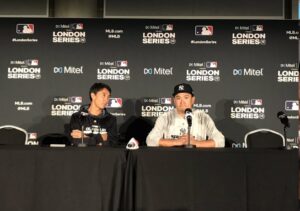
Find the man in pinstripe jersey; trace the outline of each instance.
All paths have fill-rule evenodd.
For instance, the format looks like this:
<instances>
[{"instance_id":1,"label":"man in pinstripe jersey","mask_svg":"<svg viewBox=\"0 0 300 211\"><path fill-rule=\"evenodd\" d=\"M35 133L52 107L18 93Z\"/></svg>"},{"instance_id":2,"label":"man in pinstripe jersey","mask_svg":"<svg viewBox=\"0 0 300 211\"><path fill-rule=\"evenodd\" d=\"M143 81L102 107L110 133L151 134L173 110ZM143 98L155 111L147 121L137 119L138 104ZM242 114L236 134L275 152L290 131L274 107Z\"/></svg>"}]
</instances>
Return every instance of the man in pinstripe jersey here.
<instances>
[{"instance_id":1,"label":"man in pinstripe jersey","mask_svg":"<svg viewBox=\"0 0 300 211\"><path fill-rule=\"evenodd\" d=\"M175 109L165 113L158 117L154 127L147 137L146 142L148 146L160 146L165 147L182 146L188 144L188 137L186 133L188 126L187 122L185 118L185 110L188 108L192 108L195 101L195 96L194 96L192 87L189 84L183 83L174 86L173 99ZM225 143L225 139L223 135L216 127L213 121L209 115L202 111L196 109L192 109L192 118L193 122L191 128L190 135L191 133L190 140L191 144L197 147L205 147L209 148L216 147L224 147Z\"/></svg>"}]
</instances>

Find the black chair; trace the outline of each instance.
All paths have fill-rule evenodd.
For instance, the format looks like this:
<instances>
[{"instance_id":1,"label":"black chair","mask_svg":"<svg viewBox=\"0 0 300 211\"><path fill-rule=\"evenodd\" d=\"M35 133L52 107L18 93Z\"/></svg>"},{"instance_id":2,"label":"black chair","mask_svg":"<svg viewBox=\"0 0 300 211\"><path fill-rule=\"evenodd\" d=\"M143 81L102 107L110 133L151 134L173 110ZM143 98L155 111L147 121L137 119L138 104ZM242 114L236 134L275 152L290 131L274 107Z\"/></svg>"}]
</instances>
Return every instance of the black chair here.
<instances>
[{"instance_id":1,"label":"black chair","mask_svg":"<svg viewBox=\"0 0 300 211\"><path fill-rule=\"evenodd\" d=\"M26 130L17 126L11 125L2 125L4 126L0 126L0 145L25 145L25 143L27 143L28 138L28 134Z\"/></svg>"},{"instance_id":2,"label":"black chair","mask_svg":"<svg viewBox=\"0 0 300 211\"><path fill-rule=\"evenodd\" d=\"M273 130L262 128L260 129L254 130L247 133L244 138L244 141L246 148L284 148L285 146L285 139L283 135Z\"/></svg>"}]
</instances>

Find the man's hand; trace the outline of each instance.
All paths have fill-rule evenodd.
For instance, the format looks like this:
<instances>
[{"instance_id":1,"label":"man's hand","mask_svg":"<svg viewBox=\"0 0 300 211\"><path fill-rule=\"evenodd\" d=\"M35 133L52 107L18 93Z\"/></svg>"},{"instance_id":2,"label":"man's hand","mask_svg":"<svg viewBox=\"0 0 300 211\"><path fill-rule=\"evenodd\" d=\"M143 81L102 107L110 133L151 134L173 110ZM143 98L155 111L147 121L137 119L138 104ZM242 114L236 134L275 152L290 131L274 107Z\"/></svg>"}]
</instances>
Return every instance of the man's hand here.
<instances>
[{"instance_id":1,"label":"man's hand","mask_svg":"<svg viewBox=\"0 0 300 211\"><path fill-rule=\"evenodd\" d=\"M69 134L73 137L71 138L82 138L82 131L80 130L72 130L71 134ZM83 133L83 137L86 138L87 136L86 137Z\"/></svg>"}]
</instances>

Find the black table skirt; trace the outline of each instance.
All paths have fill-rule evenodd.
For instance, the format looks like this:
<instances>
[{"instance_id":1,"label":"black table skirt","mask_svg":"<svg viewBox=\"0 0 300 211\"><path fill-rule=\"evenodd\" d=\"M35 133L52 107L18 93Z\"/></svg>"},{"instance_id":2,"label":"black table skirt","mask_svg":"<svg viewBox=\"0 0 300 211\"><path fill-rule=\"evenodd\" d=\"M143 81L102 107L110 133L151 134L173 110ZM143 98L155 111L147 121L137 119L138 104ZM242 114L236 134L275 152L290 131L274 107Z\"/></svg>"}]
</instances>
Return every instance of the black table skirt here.
<instances>
[{"instance_id":1,"label":"black table skirt","mask_svg":"<svg viewBox=\"0 0 300 211\"><path fill-rule=\"evenodd\" d=\"M298 186L298 154L296 150L288 151L276 150L218 149L147 148L131 151L127 151L122 148L97 147L77 148L7 147L0 147L0 211L112 211L116 210L125 211L225 211L296 211L298 204L297 190Z\"/></svg>"},{"instance_id":2,"label":"black table skirt","mask_svg":"<svg viewBox=\"0 0 300 211\"><path fill-rule=\"evenodd\" d=\"M123 192L124 175L126 164L126 155L125 150L121 149L107 148L66 148L62 149L58 148L16 148L0 148L0 211L81 211L122 210L121 205Z\"/></svg>"},{"instance_id":3,"label":"black table skirt","mask_svg":"<svg viewBox=\"0 0 300 211\"><path fill-rule=\"evenodd\" d=\"M128 194L128 201L132 202L128 206L128 210L147 211L202 211L288 211L297 210L298 204L297 194L298 180L298 159L296 151L263 150L231 149L215 149L211 150L193 149L175 149L149 148L133 151L129 154L128 162L132 167L127 169L128 178L132 179Z\"/></svg>"}]
</instances>

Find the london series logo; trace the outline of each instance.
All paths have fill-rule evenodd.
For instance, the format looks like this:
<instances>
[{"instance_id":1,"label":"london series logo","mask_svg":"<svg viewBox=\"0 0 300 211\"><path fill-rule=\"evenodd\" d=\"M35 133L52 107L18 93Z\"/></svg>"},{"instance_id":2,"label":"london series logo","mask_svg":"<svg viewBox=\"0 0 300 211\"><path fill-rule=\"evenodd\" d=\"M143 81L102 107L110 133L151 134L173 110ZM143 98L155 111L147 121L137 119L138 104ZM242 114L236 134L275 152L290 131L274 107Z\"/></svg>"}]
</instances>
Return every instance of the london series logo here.
<instances>
[{"instance_id":1,"label":"london series logo","mask_svg":"<svg viewBox=\"0 0 300 211\"><path fill-rule=\"evenodd\" d=\"M28 59L26 60L16 60L10 61L10 64L8 68L8 73L7 78L10 79L41 79L41 69L39 66L39 60L37 59Z\"/></svg>"},{"instance_id":2,"label":"london series logo","mask_svg":"<svg viewBox=\"0 0 300 211\"><path fill-rule=\"evenodd\" d=\"M189 81L194 81L213 82L219 82L221 78L220 77L220 71L218 67L218 62L216 61L207 61L203 62L192 62L188 63L188 66L186 70L186 80Z\"/></svg>"},{"instance_id":3,"label":"london series logo","mask_svg":"<svg viewBox=\"0 0 300 211\"><path fill-rule=\"evenodd\" d=\"M261 99L245 99L247 100L240 99L236 99L238 100L233 100L233 103L230 110L230 118L233 119L257 119L257 120L261 119L265 119L265 109L263 105L263 100Z\"/></svg>"},{"instance_id":4,"label":"london series logo","mask_svg":"<svg viewBox=\"0 0 300 211\"><path fill-rule=\"evenodd\" d=\"M74 23L70 24L61 24L55 25L55 29L52 33L52 42L55 43L76 43L74 44L86 43L86 33L84 30L84 24L82 23Z\"/></svg>"},{"instance_id":5,"label":"london series logo","mask_svg":"<svg viewBox=\"0 0 300 211\"><path fill-rule=\"evenodd\" d=\"M176 34L174 31L174 25L172 24L164 24L162 25L149 25L145 26L145 30L142 34L142 43L145 44L163 45L168 44L175 44L176 42Z\"/></svg>"},{"instance_id":6,"label":"london series logo","mask_svg":"<svg viewBox=\"0 0 300 211\"><path fill-rule=\"evenodd\" d=\"M69 96L71 97L65 96L60 96L58 97L54 97L51 106L51 116L71 116L71 115L79 110L82 104L82 97L80 96Z\"/></svg>"},{"instance_id":7,"label":"london series logo","mask_svg":"<svg viewBox=\"0 0 300 211\"><path fill-rule=\"evenodd\" d=\"M119 60L115 61L100 61L99 64L100 65L98 69L97 67L97 79L100 80L116 80L114 81L130 80L130 70L129 65L127 60Z\"/></svg>"},{"instance_id":8,"label":"london series logo","mask_svg":"<svg viewBox=\"0 0 300 211\"><path fill-rule=\"evenodd\" d=\"M251 25L249 26L235 26L234 31L232 34L232 44L235 45L266 45L266 33L264 33L264 26L262 25Z\"/></svg>"}]
</instances>

